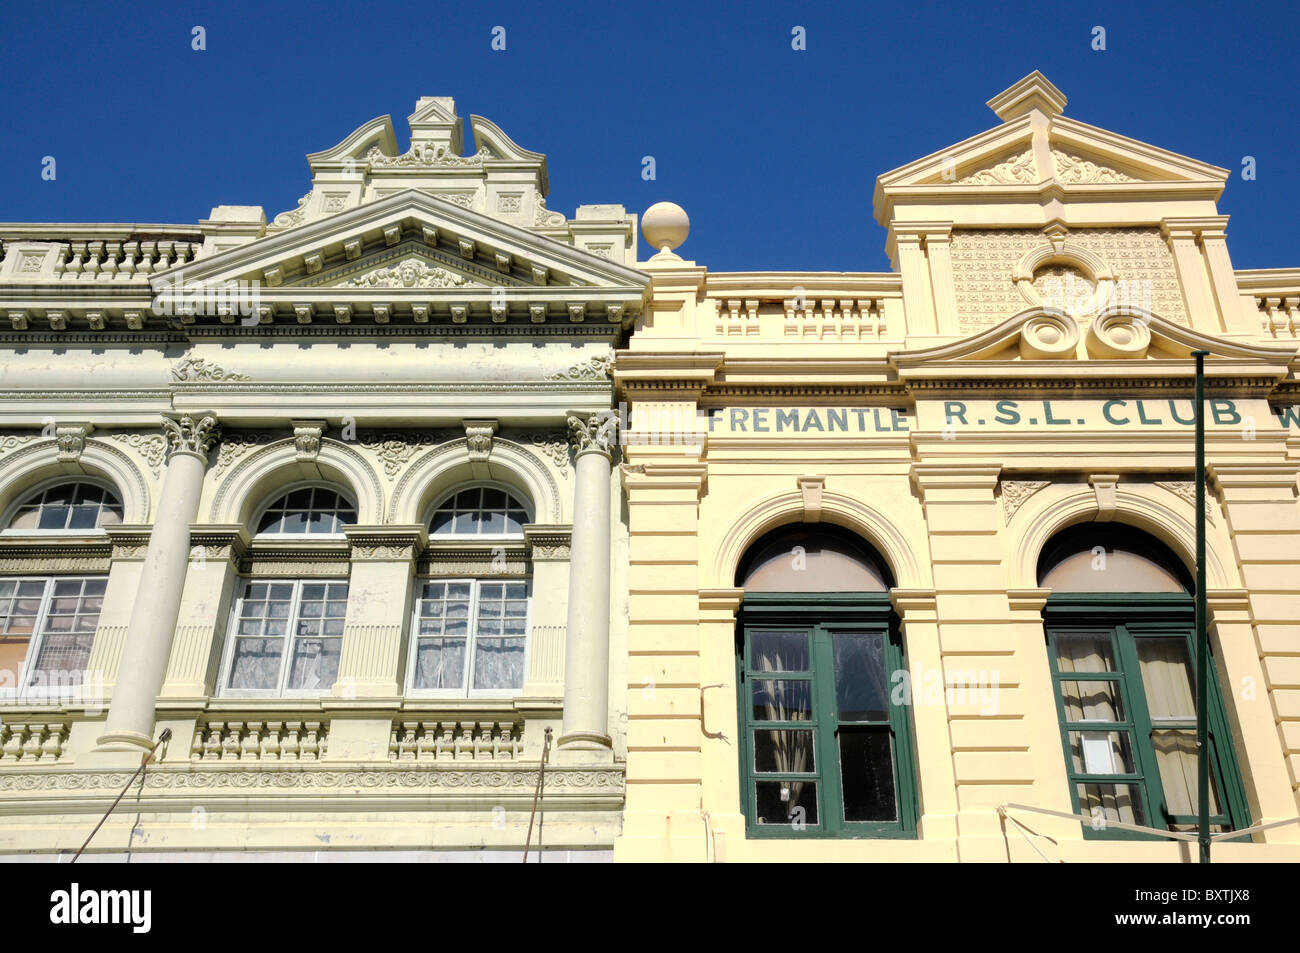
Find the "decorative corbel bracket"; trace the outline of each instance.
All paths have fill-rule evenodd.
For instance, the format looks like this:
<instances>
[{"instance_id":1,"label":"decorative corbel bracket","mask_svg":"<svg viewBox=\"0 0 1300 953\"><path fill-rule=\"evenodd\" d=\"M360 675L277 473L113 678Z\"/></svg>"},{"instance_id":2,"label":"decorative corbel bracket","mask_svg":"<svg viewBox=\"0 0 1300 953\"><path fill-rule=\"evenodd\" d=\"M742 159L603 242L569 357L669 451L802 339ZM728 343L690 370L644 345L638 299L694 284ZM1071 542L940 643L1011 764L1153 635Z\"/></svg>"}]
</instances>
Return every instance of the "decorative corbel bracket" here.
<instances>
[{"instance_id":1,"label":"decorative corbel bracket","mask_svg":"<svg viewBox=\"0 0 1300 953\"><path fill-rule=\"evenodd\" d=\"M84 450L86 439L94 429L94 425L88 422L55 424L55 437L57 445L57 459L61 462L78 462Z\"/></svg>"},{"instance_id":2,"label":"decorative corbel bracket","mask_svg":"<svg viewBox=\"0 0 1300 953\"><path fill-rule=\"evenodd\" d=\"M1099 522L1112 521L1117 510L1117 484L1120 477L1116 474L1094 474L1089 477L1089 482L1095 493L1098 510L1095 520Z\"/></svg>"}]
</instances>

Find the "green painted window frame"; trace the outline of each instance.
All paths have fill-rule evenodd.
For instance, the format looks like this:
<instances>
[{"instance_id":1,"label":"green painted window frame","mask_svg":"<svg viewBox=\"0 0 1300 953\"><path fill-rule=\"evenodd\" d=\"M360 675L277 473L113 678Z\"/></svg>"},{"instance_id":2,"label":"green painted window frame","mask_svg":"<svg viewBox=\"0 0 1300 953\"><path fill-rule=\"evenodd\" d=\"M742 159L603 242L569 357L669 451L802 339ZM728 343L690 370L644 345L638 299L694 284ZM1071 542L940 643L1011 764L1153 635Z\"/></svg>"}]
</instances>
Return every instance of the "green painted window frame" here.
<instances>
[{"instance_id":1,"label":"green painted window frame","mask_svg":"<svg viewBox=\"0 0 1300 953\"><path fill-rule=\"evenodd\" d=\"M903 693L904 702L896 704L895 672L906 671L905 654L898 625L887 592L858 593L748 593L742 602L737 627L736 668L740 731L739 748L742 805L748 837L788 839L811 838L915 838L919 808L909 693ZM836 633L883 633L889 716L885 721L855 721L851 723L888 729L891 736L897 821L844 822L837 739L840 722L837 702L832 639ZM819 821L800 830L788 825L758 825L756 813L756 780L782 780L781 773L757 773L754 769L754 728L814 728L814 773L794 777L817 781ZM785 722L760 721L753 718L751 679L772 677L770 672L754 670L750 664L750 636L754 631L775 628L800 628L809 632L812 669L801 674L812 679L812 720Z\"/></svg>"},{"instance_id":2,"label":"green painted window frame","mask_svg":"<svg viewBox=\"0 0 1300 953\"><path fill-rule=\"evenodd\" d=\"M1183 638L1186 642L1190 671L1195 686L1195 604L1191 594L1116 593L1052 594L1045 605L1044 626L1071 801L1076 813L1083 813L1076 788L1079 783L1130 783L1139 789L1145 820L1142 826L1196 823L1195 816L1169 815L1151 737L1154 727L1142 681L1136 641L1145 638ZM1126 721L1104 724L1103 730L1131 730L1135 773L1131 775L1090 775L1074 771L1069 731L1098 730L1098 722L1067 722L1061 682L1079 680L1077 673L1059 671L1056 639L1059 633L1109 631L1116 670L1112 675L1088 675L1084 680L1111 680L1117 684ZM1235 830L1250 826L1247 801L1211 651L1208 707L1211 772L1225 814L1213 815L1210 822ZM1168 841L1158 835L1107 828L1097 829L1082 822L1084 839ZM1159 729L1186 728L1187 724L1160 724Z\"/></svg>"}]
</instances>

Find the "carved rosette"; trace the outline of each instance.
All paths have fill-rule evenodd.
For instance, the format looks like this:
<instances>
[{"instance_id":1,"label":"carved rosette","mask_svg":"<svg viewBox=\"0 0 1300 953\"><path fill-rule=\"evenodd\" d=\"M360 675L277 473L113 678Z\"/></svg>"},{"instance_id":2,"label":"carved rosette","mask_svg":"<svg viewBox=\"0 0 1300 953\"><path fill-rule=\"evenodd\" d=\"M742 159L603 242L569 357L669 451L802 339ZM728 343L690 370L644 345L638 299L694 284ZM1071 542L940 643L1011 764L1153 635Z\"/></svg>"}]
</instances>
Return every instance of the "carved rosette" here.
<instances>
[{"instance_id":1,"label":"carved rosette","mask_svg":"<svg viewBox=\"0 0 1300 953\"><path fill-rule=\"evenodd\" d=\"M385 475L390 478L395 477L415 452L421 448L439 444L455 436L438 431L413 431L407 432L394 431L390 432L366 432L358 441L359 445L374 453L383 464Z\"/></svg>"},{"instance_id":2,"label":"carved rosette","mask_svg":"<svg viewBox=\"0 0 1300 953\"><path fill-rule=\"evenodd\" d=\"M569 434L577 455L592 452L600 453L609 458L618 442L619 418L614 410L604 410L584 418L578 415L569 415L568 420Z\"/></svg>"},{"instance_id":3,"label":"carved rosette","mask_svg":"<svg viewBox=\"0 0 1300 953\"><path fill-rule=\"evenodd\" d=\"M167 442L168 458L177 453L188 453L205 459L209 451L220 439L220 426L216 417L210 414L195 416L185 414L177 417L163 416L162 421L163 436Z\"/></svg>"}]
</instances>

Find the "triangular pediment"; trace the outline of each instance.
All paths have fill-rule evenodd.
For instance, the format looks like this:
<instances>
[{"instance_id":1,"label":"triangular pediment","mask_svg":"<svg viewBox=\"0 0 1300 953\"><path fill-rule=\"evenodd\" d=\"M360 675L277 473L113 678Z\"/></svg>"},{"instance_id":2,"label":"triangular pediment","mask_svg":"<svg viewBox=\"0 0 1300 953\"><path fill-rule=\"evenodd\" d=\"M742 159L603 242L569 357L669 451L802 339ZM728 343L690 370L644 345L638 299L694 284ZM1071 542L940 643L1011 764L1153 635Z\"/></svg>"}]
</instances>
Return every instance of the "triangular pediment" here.
<instances>
[{"instance_id":1,"label":"triangular pediment","mask_svg":"<svg viewBox=\"0 0 1300 953\"><path fill-rule=\"evenodd\" d=\"M888 357L903 379L998 379L1001 370L1028 380L1084 374L1102 378L1149 377L1186 377L1194 352L1204 351L1211 376L1279 380L1287 376L1289 364L1296 356L1295 346L1248 344L1209 335L1174 323L1137 307L1111 306L1084 317L1049 308L1031 308L981 332L961 340L929 348L892 352Z\"/></svg>"},{"instance_id":2,"label":"triangular pediment","mask_svg":"<svg viewBox=\"0 0 1300 953\"><path fill-rule=\"evenodd\" d=\"M1119 199L1168 193L1182 199L1204 197L1215 199L1221 193L1229 171L1064 116L1065 97L1037 71L988 103L1004 122L984 132L881 175L876 182L875 207L878 220L887 226L895 205L938 204L953 200L965 203L982 194L1008 201L1023 199L1038 202L1055 197L1068 200L1072 195L1093 194Z\"/></svg>"},{"instance_id":3,"label":"triangular pediment","mask_svg":"<svg viewBox=\"0 0 1300 953\"><path fill-rule=\"evenodd\" d=\"M513 315L538 323L552 317L578 322L592 316L622 323L639 311L650 281L643 272L442 200L419 190L410 190L210 256L151 278L156 295L192 294L193 288L221 288L236 282L251 287L272 321L278 313L295 313L308 318L336 313L350 322L352 313L375 314L386 323L395 315L411 314L418 321L443 313L458 321L479 310L501 323Z\"/></svg>"}]
</instances>

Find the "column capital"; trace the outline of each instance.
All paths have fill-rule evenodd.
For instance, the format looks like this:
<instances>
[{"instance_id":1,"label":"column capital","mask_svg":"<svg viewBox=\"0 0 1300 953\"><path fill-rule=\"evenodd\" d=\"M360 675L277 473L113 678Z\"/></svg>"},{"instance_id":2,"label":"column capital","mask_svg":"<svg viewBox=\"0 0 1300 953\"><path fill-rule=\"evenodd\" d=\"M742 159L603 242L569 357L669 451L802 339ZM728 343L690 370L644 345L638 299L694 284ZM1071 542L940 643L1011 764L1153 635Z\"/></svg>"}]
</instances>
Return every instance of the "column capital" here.
<instances>
[{"instance_id":1,"label":"column capital","mask_svg":"<svg viewBox=\"0 0 1300 953\"><path fill-rule=\"evenodd\" d=\"M210 413L188 414L162 414L161 425L164 439L167 445L168 458L178 453L199 457L206 463L208 451L220 440L220 425L215 415Z\"/></svg>"},{"instance_id":2,"label":"column capital","mask_svg":"<svg viewBox=\"0 0 1300 953\"><path fill-rule=\"evenodd\" d=\"M568 416L568 425L570 440L574 446L576 454L580 456L587 453L598 453L612 460L612 452L618 441L619 421L618 414L612 410L604 410L588 415L573 410Z\"/></svg>"}]
</instances>

